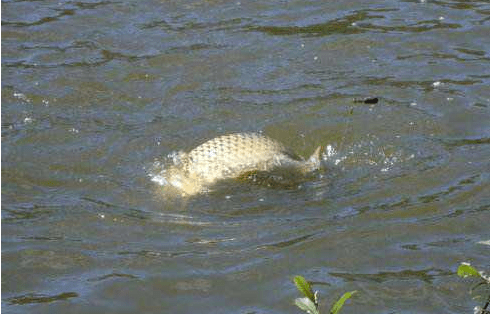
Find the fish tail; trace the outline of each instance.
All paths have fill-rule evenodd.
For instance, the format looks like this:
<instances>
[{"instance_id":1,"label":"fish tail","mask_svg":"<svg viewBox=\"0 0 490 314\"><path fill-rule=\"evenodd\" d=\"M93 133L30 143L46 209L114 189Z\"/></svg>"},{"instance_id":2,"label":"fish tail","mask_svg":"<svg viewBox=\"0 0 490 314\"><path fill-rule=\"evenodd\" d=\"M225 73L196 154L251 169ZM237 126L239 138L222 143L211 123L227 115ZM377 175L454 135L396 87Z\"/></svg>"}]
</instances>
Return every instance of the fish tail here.
<instances>
[{"instance_id":1,"label":"fish tail","mask_svg":"<svg viewBox=\"0 0 490 314\"><path fill-rule=\"evenodd\" d=\"M319 169L321 164L321 156L322 146L318 146L314 152L305 163L304 166L303 171L307 173L312 172Z\"/></svg>"}]
</instances>

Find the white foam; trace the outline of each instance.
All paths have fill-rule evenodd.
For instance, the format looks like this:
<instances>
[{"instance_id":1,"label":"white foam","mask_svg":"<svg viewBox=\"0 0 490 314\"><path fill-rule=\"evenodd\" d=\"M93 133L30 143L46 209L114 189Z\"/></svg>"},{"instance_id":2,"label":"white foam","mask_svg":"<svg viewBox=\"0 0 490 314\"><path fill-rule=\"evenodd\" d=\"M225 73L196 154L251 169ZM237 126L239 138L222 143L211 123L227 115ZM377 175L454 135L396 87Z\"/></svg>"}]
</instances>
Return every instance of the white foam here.
<instances>
[{"instance_id":1,"label":"white foam","mask_svg":"<svg viewBox=\"0 0 490 314\"><path fill-rule=\"evenodd\" d=\"M168 185L168 182L164 176L160 175L151 175L150 173L151 181L163 186Z\"/></svg>"},{"instance_id":2,"label":"white foam","mask_svg":"<svg viewBox=\"0 0 490 314\"><path fill-rule=\"evenodd\" d=\"M30 100L25 94L21 93L14 92L13 95L13 96L26 102L30 102Z\"/></svg>"}]
</instances>

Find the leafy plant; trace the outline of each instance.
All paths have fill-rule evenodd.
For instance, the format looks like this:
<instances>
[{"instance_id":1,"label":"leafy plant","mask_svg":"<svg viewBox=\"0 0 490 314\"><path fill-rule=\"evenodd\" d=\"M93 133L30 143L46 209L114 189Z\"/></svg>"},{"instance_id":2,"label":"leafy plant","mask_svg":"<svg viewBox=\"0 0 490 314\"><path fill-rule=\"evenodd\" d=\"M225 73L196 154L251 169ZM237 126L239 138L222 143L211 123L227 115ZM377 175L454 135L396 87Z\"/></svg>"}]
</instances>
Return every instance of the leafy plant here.
<instances>
[{"instance_id":1,"label":"leafy plant","mask_svg":"<svg viewBox=\"0 0 490 314\"><path fill-rule=\"evenodd\" d=\"M344 293L342 297L335 303L330 311L331 314L337 314L343 306L346 301L354 295L357 291L350 291L352 292L348 292Z\"/></svg>"},{"instance_id":2,"label":"leafy plant","mask_svg":"<svg viewBox=\"0 0 490 314\"><path fill-rule=\"evenodd\" d=\"M294 282L297 288L305 297L295 299L295 304L302 310L310 314L320 314L318 309L319 305L318 296L318 291L313 292L312 288L308 281L306 281L304 277L300 276L294 277ZM350 292L346 292L332 307L329 314L337 314L343 306L346 301L354 295L358 291L352 291Z\"/></svg>"},{"instance_id":3,"label":"leafy plant","mask_svg":"<svg viewBox=\"0 0 490 314\"><path fill-rule=\"evenodd\" d=\"M483 286L490 287L490 276L486 275L483 271L478 271L468 263L462 263L458 268L457 272L458 276L463 278L472 277L478 278L479 282L473 287L469 290L472 291L479 287ZM490 308L489 310L490 302L490 295L489 295L486 302L483 307L477 306L474 311L475 314L486 314L490 313Z\"/></svg>"}]
</instances>

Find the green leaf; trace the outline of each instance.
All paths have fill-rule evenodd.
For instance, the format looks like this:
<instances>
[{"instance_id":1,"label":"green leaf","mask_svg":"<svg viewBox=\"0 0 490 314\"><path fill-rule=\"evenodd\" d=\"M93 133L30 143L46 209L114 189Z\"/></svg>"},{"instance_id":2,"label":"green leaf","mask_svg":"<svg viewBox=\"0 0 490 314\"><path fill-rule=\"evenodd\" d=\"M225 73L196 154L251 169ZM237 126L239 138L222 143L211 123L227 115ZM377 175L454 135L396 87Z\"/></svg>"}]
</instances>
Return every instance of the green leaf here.
<instances>
[{"instance_id":1,"label":"green leaf","mask_svg":"<svg viewBox=\"0 0 490 314\"><path fill-rule=\"evenodd\" d=\"M458 268L457 272L458 276L465 278L465 277L472 276L481 278L481 276L479 272L474 268L467 263L462 263Z\"/></svg>"},{"instance_id":2,"label":"green leaf","mask_svg":"<svg viewBox=\"0 0 490 314\"><path fill-rule=\"evenodd\" d=\"M295 301L296 306L297 306L302 310L310 314L319 314L318 310L317 310L316 306L309 298L305 297L303 298L296 298Z\"/></svg>"},{"instance_id":3,"label":"green leaf","mask_svg":"<svg viewBox=\"0 0 490 314\"><path fill-rule=\"evenodd\" d=\"M357 291L353 291L349 292L346 292L332 307L330 311L331 314L337 314L343 306L346 301L354 295Z\"/></svg>"},{"instance_id":4,"label":"green leaf","mask_svg":"<svg viewBox=\"0 0 490 314\"><path fill-rule=\"evenodd\" d=\"M315 299L314 294L310 285L305 279L304 277L300 276L295 276L294 278L294 282L298 290L305 296L314 304L315 304Z\"/></svg>"}]
</instances>

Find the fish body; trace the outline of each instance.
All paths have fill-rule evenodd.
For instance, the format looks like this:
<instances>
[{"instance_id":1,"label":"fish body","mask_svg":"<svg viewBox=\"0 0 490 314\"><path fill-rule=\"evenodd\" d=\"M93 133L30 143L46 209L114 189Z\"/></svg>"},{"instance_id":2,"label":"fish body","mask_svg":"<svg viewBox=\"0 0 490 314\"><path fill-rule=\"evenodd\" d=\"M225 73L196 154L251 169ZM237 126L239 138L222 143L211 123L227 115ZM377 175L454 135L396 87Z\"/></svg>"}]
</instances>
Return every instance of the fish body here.
<instances>
[{"instance_id":1,"label":"fish body","mask_svg":"<svg viewBox=\"0 0 490 314\"><path fill-rule=\"evenodd\" d=\"M181 153L179 158L181 162L170 170L168 181L174 186L182 190L184 194L194 194L222 179L236 178L246 173L256 171L269 171L279 167L290 168L301 173L307 173L318 169L320 165L320 153L321 147L317 148L314 154L307 160L297 155L277 141L258 133L235 133L217 137L202 144L187 153Z\"/></svg>"}]
</instances>

